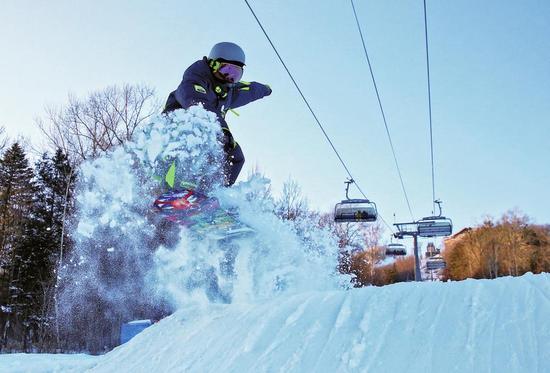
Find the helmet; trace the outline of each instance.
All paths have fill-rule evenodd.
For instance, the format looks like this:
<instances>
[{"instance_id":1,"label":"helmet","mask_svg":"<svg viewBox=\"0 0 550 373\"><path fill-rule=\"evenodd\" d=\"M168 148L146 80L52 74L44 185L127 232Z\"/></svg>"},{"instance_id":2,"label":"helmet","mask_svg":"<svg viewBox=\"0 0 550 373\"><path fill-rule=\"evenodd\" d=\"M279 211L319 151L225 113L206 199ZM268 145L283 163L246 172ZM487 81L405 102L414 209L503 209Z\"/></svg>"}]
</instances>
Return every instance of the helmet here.
<instances>
[{"instance_id":1,"label":"helmet","mask_svg":"<svg viewBox=\"0 0 550 373\"><path fill-rule=\"evenodd\" d=\"M221 42L214 45L209 54L207 59L216 60L223 60L227 62L232 62L242 66L245 64L245 54L241 47L234 43L228 42Z\"/></svg>"}]
</instances>

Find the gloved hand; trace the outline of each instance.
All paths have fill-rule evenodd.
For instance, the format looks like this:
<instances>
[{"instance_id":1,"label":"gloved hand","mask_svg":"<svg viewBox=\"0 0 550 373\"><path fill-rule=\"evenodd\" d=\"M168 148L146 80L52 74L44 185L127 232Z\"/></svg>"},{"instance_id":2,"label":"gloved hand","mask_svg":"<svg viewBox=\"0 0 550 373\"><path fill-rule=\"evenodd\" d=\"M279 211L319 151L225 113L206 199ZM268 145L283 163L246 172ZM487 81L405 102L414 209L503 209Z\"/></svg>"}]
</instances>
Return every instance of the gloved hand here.
<instances>
[{"instance_id":1,"label":"gloved hand","mask_svg":"<svg viewBox=\"0 0 550 373\"><path fill-rule=\"evenodd\" d=\"M264 86L266 87L267 91L266 96L269 96L272 92L272 90L270 86L266 84Z\"/></svg>"},{"instance_id":2,"label":"gloved hand","mask_svg":"<svg viewBox=\"0 0 550 373\"><path fill-rule=\"evenodd\" d=\"M233 149L237 146L237 144L233 137L231 133L228 129L223 128L224 138L224 151L229 151Z\"/></svg>"}]
</instances>

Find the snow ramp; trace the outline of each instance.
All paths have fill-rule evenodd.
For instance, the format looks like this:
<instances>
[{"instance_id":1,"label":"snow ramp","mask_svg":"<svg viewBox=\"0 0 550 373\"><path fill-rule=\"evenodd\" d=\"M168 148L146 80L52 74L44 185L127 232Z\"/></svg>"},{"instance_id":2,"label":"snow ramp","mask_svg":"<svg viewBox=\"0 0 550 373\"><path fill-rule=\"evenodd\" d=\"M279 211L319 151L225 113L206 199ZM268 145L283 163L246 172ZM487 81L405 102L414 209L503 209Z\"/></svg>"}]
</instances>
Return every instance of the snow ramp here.
<instances>
[{"instance_id":1,"label":"snow ramp","mask_svg":"<svg viewBox=\"0 0 550 373\"><path fill-rule=\"evenodd\" d=\"M212 305L205 309L181 310L146 330L128 343L99 358L91 372L129 371L134 372L380 372L548 372L550 365L550 274L535 275L528 274L517 278L506 277L495 280L472 280L448 283L403 283L379 288L373 287L344 291L304 293L271 300L262 304Z\"/></svg>"}]
</instances>

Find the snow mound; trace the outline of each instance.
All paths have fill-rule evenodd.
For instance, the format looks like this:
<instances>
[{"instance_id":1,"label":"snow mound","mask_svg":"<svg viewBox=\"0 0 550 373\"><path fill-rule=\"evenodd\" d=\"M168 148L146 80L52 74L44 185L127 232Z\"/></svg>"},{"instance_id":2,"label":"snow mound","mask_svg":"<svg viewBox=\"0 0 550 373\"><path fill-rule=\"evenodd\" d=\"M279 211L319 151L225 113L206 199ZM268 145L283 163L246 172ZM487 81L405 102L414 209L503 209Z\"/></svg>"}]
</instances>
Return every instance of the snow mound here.
<instances>
[{"instance_id":1,"label":"snow mound","mask_svg":"<svg viewBox=\"0 0 550 373\"><path fill-rule=\"evenodd\" d=\"M470 280L453 283L406 283L378 288L373 287L343 291L302 293L258 305L241 304L211 307L206 314L182 310L145 331L127 344L102 357L94 372L108 372L121 367L132 372L145 372L160 368L165 371L230 372L264 372L271 371L294 372L435 372L452 371L539 372L550 367L550 276L528 274L519 278L502 278L495 280Z\"/></svg>"},{"instance_id":2,"label":"snow mound","mask_svg":"<svg viewBox=\"0 0 550 373\"><path fill-rule=\"evenodd\" d=\"M308 292L281 297L261 304L211 304L204 309L183 309L147 329L127 343L100 357L82 359L79 366L76 360L47 354L41 358L57 371L124 372L358 372L392 372L405 371L413 373L446 372L544 372L550 364L550 274L535 275L528 274L518 278L501 278L494 280L472 280L450 283L403 283L380 288L372 287L342 291ZM19 354L10 356L0 355L0 366L10 371L28 371L37 365L40 357Z\"/></svg>"},{"instance_id":3,"label":"snow mound","mask_svg":"<svg viewBox=\"0 0 550 373\"><path fill-rule=\"evenodd\" d=\"M34 354L19 353L15 354L0 354L0 371L12 373L37 373L70 372L82 372L93 367L97 364L97 357L83 354Z\"/></svg>"}]
</instances>

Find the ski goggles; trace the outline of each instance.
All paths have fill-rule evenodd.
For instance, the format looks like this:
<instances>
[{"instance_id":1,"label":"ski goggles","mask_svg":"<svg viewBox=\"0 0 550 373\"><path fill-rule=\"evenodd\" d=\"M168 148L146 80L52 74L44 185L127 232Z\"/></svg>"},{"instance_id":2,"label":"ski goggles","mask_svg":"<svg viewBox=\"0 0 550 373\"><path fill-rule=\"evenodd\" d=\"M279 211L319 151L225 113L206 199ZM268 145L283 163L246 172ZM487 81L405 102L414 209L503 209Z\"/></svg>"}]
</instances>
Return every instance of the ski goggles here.
<instances>
[{"instance_id":1,"label":"ski goggles","mask_svg":"<svg viewBox=\"0 0 550 373\"><path fill-rule=\"evenodd\" d=\"M243 67L233 64L225 62L223 62L219 68L218 71L228 82L233 83L238 82L241 80L243 73Z\"/></svg>"}]
</instances>

